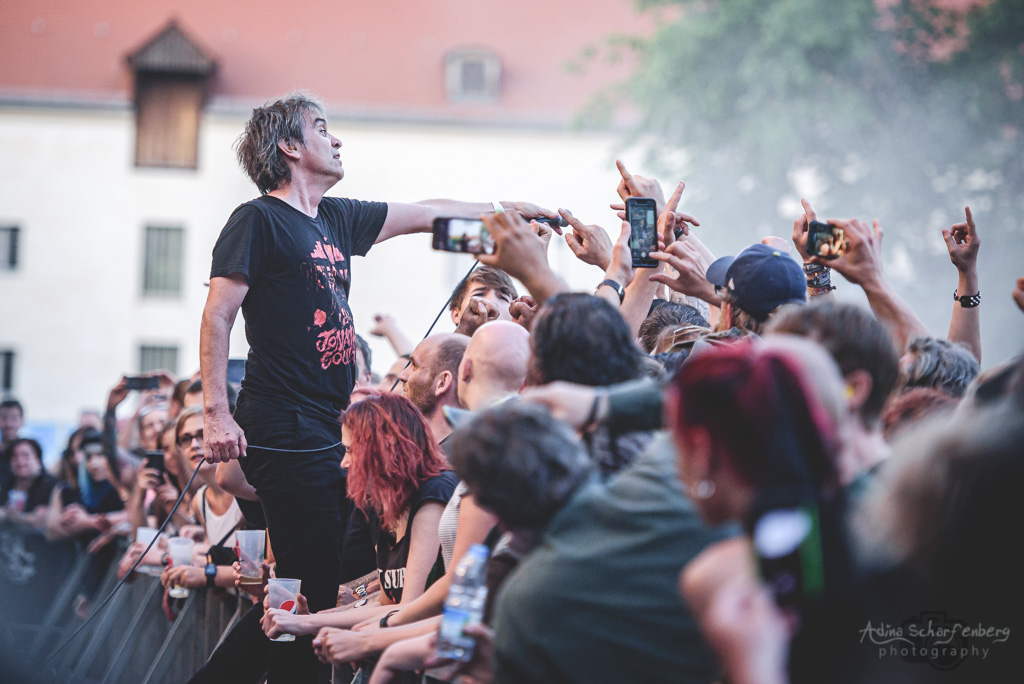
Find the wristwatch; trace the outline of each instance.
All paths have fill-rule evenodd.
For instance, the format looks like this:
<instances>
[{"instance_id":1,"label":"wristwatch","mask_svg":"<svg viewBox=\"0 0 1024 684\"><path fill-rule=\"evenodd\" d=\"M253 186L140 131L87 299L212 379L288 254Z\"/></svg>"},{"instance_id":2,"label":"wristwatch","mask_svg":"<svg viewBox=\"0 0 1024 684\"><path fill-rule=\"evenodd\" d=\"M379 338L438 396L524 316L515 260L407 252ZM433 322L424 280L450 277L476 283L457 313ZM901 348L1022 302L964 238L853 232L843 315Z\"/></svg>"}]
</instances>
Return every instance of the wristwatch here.
<instances>
[{"instance_id":1,"label":"wristwatch","mask_svg":"<svg viewBox=\"0 0 1024 684\"><path fill-rule=\"evenodd\" d=\"M217 566L211 563L207 563L205 567L206 585L209 588L215 588L215 581L217 573Z\"/></svg>"},{"instance_id":2,"label":"wristwatch","mask_svg":"<svg viewBox=\"0 0 1024 684\"><path fill-rule=\"evenodd\" d=\"M623 286L615 280L609 279L604 279L595 289L595 294L602 286L606 286L610 287L618 294L621 305L624 300L625 294L625 290Z\"/></svg>"}]
</instances>

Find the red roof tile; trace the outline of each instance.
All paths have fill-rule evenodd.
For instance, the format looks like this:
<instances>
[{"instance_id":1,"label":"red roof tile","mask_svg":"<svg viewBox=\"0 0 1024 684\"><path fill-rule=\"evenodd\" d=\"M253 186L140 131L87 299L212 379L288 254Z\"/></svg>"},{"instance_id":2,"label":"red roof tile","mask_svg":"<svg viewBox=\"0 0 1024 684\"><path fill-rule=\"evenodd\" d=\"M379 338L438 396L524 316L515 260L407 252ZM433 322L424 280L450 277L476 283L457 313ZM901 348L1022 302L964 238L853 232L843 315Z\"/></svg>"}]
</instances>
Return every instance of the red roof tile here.
<instances>
[{"instance_id":1,"label":"red roof tile","mask_svg":"<svg viewBox=\"0 0 1024 684\"><path fill-rule=\"evenodd\" d=\"M647 34L653 23L648 17L637 17L629 0L579 0L498 2L494 0L376 0L369 2L314 0L290 3L255 0L233 3L210 0L119 0L16 0L0 3L0 96L2 100L63 97L82 102L128 102L131 98L131 69L126 59L174 21L218 67L211 84L212 104L242 106L271 99L298 87L320 94L333 112L365 115L564 123L601 87L628 74L628 61L612 65L596 59L580 75L565 68L589 46L599 46L613 33ZM445 54L468 47L486 48L502 59L502 93L497 103L452 103L446 99L444 77Z\"/></svg>"}]
</instances>

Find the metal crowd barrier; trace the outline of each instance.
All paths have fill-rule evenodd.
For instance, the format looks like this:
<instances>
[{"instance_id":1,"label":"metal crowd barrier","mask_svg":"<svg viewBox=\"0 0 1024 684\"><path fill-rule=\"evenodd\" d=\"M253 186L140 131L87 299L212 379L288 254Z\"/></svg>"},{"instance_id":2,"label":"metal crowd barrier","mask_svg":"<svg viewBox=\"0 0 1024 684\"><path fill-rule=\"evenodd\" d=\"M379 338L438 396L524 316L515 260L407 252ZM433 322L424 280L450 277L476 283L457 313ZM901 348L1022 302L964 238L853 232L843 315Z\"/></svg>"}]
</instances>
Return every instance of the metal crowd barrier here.
<instances>
[{"instance_id":1,"label":"metal crowd barrier","mask_svg":"<svg viewBox=\"0 0 1024 684\"><path fill-rule=\"evenodd\" d=\"M21 644L17 660L28 663L48 681L81 684L179 684L187 681L201 666L251 604L231 591L196 589L185 600L173 622L169 622L162 606L164 590L157 577L139 573L122 587L100 614L60 653L52 655L52 649L65 641L83 622L74 614L73 601L88 570L90 555L80 552L71 569L54 593L40 620L19 621L19 616L6 616L0 628L0 637L8 644ZM97 607L118 582L116 559L101 581L93 600Z\"/></svg>"}]
</instances>

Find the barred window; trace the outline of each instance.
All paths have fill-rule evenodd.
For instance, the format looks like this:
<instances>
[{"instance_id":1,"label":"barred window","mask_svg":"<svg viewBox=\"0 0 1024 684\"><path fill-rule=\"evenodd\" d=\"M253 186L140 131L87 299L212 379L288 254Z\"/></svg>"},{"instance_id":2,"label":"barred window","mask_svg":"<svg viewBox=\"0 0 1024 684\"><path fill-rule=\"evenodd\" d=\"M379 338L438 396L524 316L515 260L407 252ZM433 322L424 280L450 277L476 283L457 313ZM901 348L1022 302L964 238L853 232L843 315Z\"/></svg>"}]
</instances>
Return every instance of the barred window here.
<instances>
[{"instance_id":1,"label":"barred window","mask_svg":"<svg viewBox=\"0 0 1024 684\"><path fill-rule=\"evenodd\" d=\"M169 371L172 375L176 375L178 371L178 348L174 346L162 346L144 345L140 347L140 373L147 373L152 371L161 370Z\"/></svg>"},{"instance_id":2,"label":"barred window","mask_svg":"<svg viewBox=\"0 0 1024 684\"><path fill-rule=\"evenodd\" d=\"M143 280L143 295L158 297L180 297L182 293L183 258L183 229L175 227L147 226L145 230L145 246Z\"/></svg>"},{"instance_id":3,"label":"barred window","mask_svg":"<svg viewBox=\"0 0 1024 684\"><path fill-rule=\"evenodd\" d=\"M501 75L501 61L493 52L481 49L471 49L451 52L446 56L445 73L446 89L449 100L455 102L495 102L500 98Z\"/></svg>"},{"instance_id":4,"label":"barred window","mask_svg":"<svg viewBox=\"0 0 1024 684\"><path fill-rule=\"evenodd\" d=\"M17 269L19 265L19 245L20 229L16 226L0 226L0 271L12 271Z\"/></svg>"}]
</instances>

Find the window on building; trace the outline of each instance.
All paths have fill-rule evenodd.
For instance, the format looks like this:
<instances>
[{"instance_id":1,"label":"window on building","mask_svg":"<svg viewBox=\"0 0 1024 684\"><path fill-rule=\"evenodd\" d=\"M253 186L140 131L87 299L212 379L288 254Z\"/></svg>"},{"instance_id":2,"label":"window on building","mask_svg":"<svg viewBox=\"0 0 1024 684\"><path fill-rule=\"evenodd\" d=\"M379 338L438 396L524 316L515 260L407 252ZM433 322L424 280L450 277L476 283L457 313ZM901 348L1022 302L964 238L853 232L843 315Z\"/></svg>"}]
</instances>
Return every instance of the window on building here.
<instances>
[{"instance_id":1,"label":"window on building","mask_svg":"<svg viewBox=\"0 0 1024 684\"><path fill-rule=\"evenodd\" d=\"M0 350L0 396L6 396L14 391L14 375L15 353L13 350Z\"/></svg>"},{"instance_id":2,"label":"window on building","mask_svg":"<svg viewBox=\"0 0 1024 684\"><path fill-rule=\"evenodd\" d=\"M16 270L19 264L19 237L20 229L16 226L0 226L0 271L9 271Z\"/></svg>"},{"instance_id":3,"label":"window on building","mask_svg":"<svg viewBox=\"0 0 1024 684\"><path fill-rule=\"evenodd\" d=\"M452 52L446 58L445 74L446 88L449 100L459 102L493 102L499 100L501 81L501 63L496 54L486 50L472 49Z\"/></svg>"},{"instance_id":4,"label":"window on building","mask_svg":"<svg viewBox=\"0 0 1024 684\"><path fill-rule=\"evenodd\" d=\"M136 165L154 167L197 168L199 127L205 88L205 80L164 74L139 75L136 80Z\"/></svg>"},{"instance_id":5,"label":"window on building","mask_svg":"<svg viewBox=\"0 0 1024 684\"><path fill-rule=\"evenodd\" d=\"M145 230L145 239L143 273L143 295L154 297L179 297L182 293L183 267L183 229L177 227L147 226Z\"/></svg>"},{"instance_id":6,"label":"window on building","mask_svg":"<svg viewBox=\"0 0 1024 684\"><path fill-rule=\"evenodd\" d=\"M178 348L174 346L158 346L144 345L140 347L140 373L147 373L152 371L161 370L169 371L172 375L176 375L178 371Z\"/></svg>"},{"instance_id":7,"label":"window on building","mask_svg":"<svg viewBox=\"0 0 1024 684\"><path fill-rule=\"evenodd\" d=\"M136 166L184 168L196 169L198 162L198 145L201 118L209 81L216 68L215 62L172 21L164 30L127 58L135 78L136 150Z\"/></svg>"}]
</instances>

